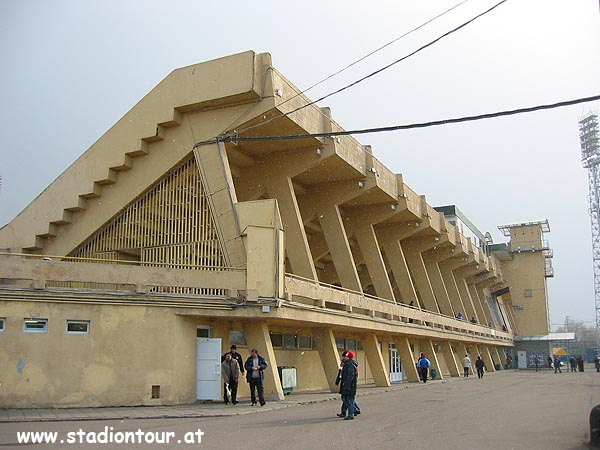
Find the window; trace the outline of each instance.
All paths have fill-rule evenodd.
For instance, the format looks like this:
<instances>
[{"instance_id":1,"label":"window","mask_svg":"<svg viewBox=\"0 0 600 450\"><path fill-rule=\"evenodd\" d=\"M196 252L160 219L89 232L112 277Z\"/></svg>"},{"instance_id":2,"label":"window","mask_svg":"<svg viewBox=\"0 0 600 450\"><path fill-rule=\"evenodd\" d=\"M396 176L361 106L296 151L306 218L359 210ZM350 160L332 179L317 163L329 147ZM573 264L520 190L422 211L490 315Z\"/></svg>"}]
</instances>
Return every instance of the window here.
<instances>
[{"instance_id":1,"label":"window","mask_svg":"<svg viewBox=\"0 0 600 450\"><path fill-rule=\"evenodd\" d=\"M297 336L293 334L270 333L271 341L273 348L296 349L297 347Z\"/></svg>"},{"instance_id":2,"label":"window","mask_svg":"<svg viewBox=\"0 0 600 450\"><path fill-rule=\"evenodd\" d=\"M0 332L4 332L5 330L5 328L6 318L0 318Z\"/></svg>"},{"instance_id":3,"label":"window","mask_svg":"<svg viewBox=\"0 0 600 450\"><path fill-rule=\"evenodd\" d=\"M237 331L231 330L229 334L230 345L242 346L246 346L247 345L244 332L242 331Z\"/></svg>"},{"instance_id":4,"label":"window","mask_svg":"<svg viewBox=\"0 0 600 450\"><path fill-rule=\"evenodd\" d=\"M197 329L197 337L200 338L210 338L210 327L208 326L198 326Z\"/></svg>"},{"instance_id":5,"label":"window","mask_svg":"<svg viewBox=\"0 0 600 450\"><path fill-rule=\"evenodd\" d=\"M532 297L532 289L524 289L524 297Z\"/></svg>"},{"instance_id":6,"label":"window","mask_svg":"<svg viewBox=\"0 0 600 450\"><path fill-rule=\"evenodd\" d=\"M283 348L288 349L296 349L296 335L290 334L284 334L283 337Z\"/></svg>"},{"instance_id":7,"label":"window","mask_svg":"<svg viewBox=\"0 0 600 450\"><path fill-rule=\"evenodd\" d=\"M23 331L31 333L46 333L48 325L48 319L24 319L23 326Z\"/></svg>"},{"instance_id":8,"label":"window","mask_svg":"<svg viewBox=\"0 0 600 450\"><path fill-rule=\"evenodd\" d=\"M336 346L338 350L345 350L345 340L342 338L336 338Z\"/></svg>"},{"instance_id":9,"label":"window","mask_svg":"<svg viewBox=\"0 0 600 450\"><path fill-rule=\"evenodd\" d=\"M273 348L274 347L279 347L279 348L283 347L283 338L282 334L275 334L271 333L270 335Z\"/></svg>"},{"instance_id":10,"label":"window","mask_svg":"<svg viewBox=\"0 0 600 450\"><path fill-rule=\"evenodd\" d=\"M298 339L298 345L300 349L312 349L312 337L310 336L299 336Z\"/></svg>"},{"instance_id":11,"label":"window","mask_svg":"<svg viewBox=\"0 0 600 450\"><path fill-rule=\"evenodd\" d=\"M67 334L89 334L89 329L90 321L83 321L67 320L67 326L66 330Z\"/></svg>"},{"instance_id":12,"label":"window","mask_svg":"<svg viewBox=\"0 0 600 450\"><path fill-rule=\"evenodd\" d=\"M353 339L347 339L346 342L346 349L349 350L356 351L356 341Z\"/></svg>"}]
</instances>

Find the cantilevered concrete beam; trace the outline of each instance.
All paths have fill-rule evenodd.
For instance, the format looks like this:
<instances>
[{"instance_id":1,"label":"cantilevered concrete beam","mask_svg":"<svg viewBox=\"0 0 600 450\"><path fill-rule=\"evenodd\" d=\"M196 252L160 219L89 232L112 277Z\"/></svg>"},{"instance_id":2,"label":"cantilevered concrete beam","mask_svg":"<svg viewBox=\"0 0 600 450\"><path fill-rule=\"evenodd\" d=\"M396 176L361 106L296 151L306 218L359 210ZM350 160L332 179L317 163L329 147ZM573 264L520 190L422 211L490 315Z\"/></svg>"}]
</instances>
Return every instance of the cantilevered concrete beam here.
<instances>
[{"instance_id":1,"label":"cantilevered concrete beam","mask_svg":"<svg viewBox=\"0 0 600 450\"><path fill-rule=\"evenodd\" d=\"M440 268L440 262L456 255L454 247L442 247L436 246L423 254L423 260L441 313L448 316L454 317L455 313L451 303L449 291L447 287ZM449 289L453 289L451 285Z\"/></svg>"},{"instance_id":2,"label":"cantilevered concrete beam","mask_svg":"<svg viewBox=\"0 0 600 450\"><path fill-rule=\"evenodd\" d=\"M453 271L458 289L467 315L466 320L473 318L475 318L479 324L481 319L480 319L476 311L474 303L471 297L467 283L466 278L477 273L481 270L478 266L478 264L474 262Z\"/></svg>"},{"instance_id":3,"label":"cantilevered concrete beam","mask_svg":"<svg viewBox=\"0 0 600 450\"><path fill-rule=\"evenodd\" d=\"M411 350L409 341L407 337L403 336L399 336L395 338L394 342L398 350L402 365L403 372L406 378L410 382L419 382L419 375L416 368L416 363L413 354Z\"/></svg>"},{"instance_id":4,"label":"cantilevered concrete beam","mask_svg":"<svg viewBox=\"0 0 600 450\"><path fill-rule=\"evenodd\" d=\"M368 334L363 337L363 345L372 375L376 386L385 387L390 386L389 375L386 368L381 351L378 344L378 340L376 334Z\"/></svg>"},{"instance_id":5,"label":"cantilevered concrete beam","mask_svg":"<svg viewBox=\"0 0 600 450\"><path fill-rule=\"evenodd\" d=\"M334 204L324 206L319 215L319 220L335 266L339 280L344 288L353 290L359 292L363 292L354 261L338 206Z\"/></svg>"},{"instance_id":6,"label":"cantilevered concrete beam","mask_svg":"<svg viewBox=\"0 0 600 450\"><path fill-rule=\"evenodd\" d=\"M337 372L340 366L340 357L337 348L334 334L332 330L328 328L319 328L314 330L314 335L316 348L319 352L324 372L324 373L328 375L327 378L331 392L339 392L339 386L335 384L335 378L331 375Z\"/></svg>"},{"instance_id":7,"label":"cantilevered concrete beam","mask_svg":"<svg viewBox=\"0 0 600 450\"><path fill-rule=\"evenodd\" d=\"M458 366L452 350L450 342L446 341L441 343L442 351L447 366L449 370L451 377L459 377L463 370L459 370L459 366Z\"/></svg>"},{"instance_id":8,"label":"cantilevered concrete beam","mask_svg":"<svg viewBox=\"0 0 600 450\"><path fill-rule=\"evenodd\" d=\"M463 302L463 300L459 291L457 280L453 272L455 270L465 266L472 262L465 253L459 253L458 255L446 260L441 261L439 264L440 272L455 314L461 313L468 320L465 316L469 314Z\"/></svg>"},{"instance_id":9,"label":"cantilevered concrete beam","mask_svg":"<svg viewBox=\"0 0 600 450\"><path fill-rule=\"evenodd\" d=\"M434 368L437 370L438 375L440 379L443 379L443 375L440 366L438 358L434 348L433 343L430 339L425 340L423 348L426 349L425 353L426 353L431 363L432 368L431 366L430 370Z\"/></svg>"},{"instance_id":10,"label":"cantilevered concrete beam","mask_svg":"<svg viewBox=\"0 0 600 450\"><path fill-rule=\"evenodd\" d=\"M244 328L246 340L249 348L254 348L258 349L260 354L268 361L268 366L264 378L264 393L265 397L277 400L284 400L284 395L278 373L277 362L271 341L267 324L262 321L258 323L247 322Z\"/></svg>"}]
</instances>

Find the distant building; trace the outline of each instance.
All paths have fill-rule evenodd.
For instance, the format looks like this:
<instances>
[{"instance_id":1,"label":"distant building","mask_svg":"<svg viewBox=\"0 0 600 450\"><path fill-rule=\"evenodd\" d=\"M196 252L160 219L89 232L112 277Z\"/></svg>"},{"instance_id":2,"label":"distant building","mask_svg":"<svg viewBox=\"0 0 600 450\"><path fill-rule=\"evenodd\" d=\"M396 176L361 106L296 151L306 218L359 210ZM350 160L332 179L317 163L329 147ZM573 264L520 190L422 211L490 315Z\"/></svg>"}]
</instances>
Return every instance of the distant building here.
<instances>
[{"instance_id":1,"label":"distant building","mask_svg":"<svg viewBox=\"0 0 600 450\"><path fill-rule=\"evenodd\" d=\"M174 70L0 231L0 248L9 249L0 256L0 359L4 366L0 407L40 407L179 404L221 398L220 357L234 342L245 359L255 347L270 363L264 380L267 398L284 398L277 367L286 367L286 390L338 389L333 383L343 349L355 350L359 361L359 382L385 386L399 380L418 381L415 358L426 352L439 377L461 376L463 354L482 355L489 370L503 367L514 346L514 331L529 333L548 326L542 251L537 241L519 254L513 247L536 227L515 228L509 246L487 251L464 218L453 224L373 156L371 149L348 136L310 137L275 140L270 137L342 131L327 109L312 105L281 117L309 101L272 66L270 55L247 52ZM241 383L239 397L248 396L247 384Z\"/></svg>"}]
</instances>

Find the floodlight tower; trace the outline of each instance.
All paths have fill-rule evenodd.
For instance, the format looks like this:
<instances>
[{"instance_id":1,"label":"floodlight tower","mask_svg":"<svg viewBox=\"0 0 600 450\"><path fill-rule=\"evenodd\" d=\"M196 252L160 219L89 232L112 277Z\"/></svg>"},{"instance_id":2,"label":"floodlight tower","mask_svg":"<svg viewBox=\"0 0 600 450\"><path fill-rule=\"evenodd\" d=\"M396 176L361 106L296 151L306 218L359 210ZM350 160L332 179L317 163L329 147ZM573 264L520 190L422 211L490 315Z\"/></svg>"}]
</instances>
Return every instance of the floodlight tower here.
<instances>
[{"instance_id":1,"label":"floodlight tower","mask_svg":"<svg viewBox=\"0 0 600 450\"><path fill-rule=\"evenodd\" d=\"M600 351L600 137L598 121L598 115L595 113L589 113L582 118L579 122L579 127L582 161L582 166L588 170L589 194L589 211L591 219L592 243L593 267L595 302L596 338L596 349Z\"/></svg>"}]
</instances>

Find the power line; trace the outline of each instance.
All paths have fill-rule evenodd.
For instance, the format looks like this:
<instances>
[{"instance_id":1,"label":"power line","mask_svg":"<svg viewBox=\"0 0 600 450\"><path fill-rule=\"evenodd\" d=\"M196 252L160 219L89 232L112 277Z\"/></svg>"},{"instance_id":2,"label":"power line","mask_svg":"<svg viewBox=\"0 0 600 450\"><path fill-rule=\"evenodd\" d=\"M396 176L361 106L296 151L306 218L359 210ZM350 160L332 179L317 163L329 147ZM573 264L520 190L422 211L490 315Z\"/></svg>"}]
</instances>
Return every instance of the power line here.
<instances>
[{"instance_id":1,"label":"power line","mask_svg":"<svg viewBox=\"0 0 600 450\"><path fill-rule=\"evenodd\" d=\"M284 104L307 92L317 86L325 82L359 63L378 52L402 39L407 36L415 32L455 9L470 0L463 0L462 2L457 4L409 31L379 47L337 71L298 93L292 97L284 101L277 106L280 107Z\"/></svg>"},{"instance_id":2,"label":"power line","mask_svg":"<svg viewBox=\"0 0 600 450\"><path fill-rule=\"evenodd\" d=\"M219 142L239 142L291 140L307 138L318 138L360 134L365 134L421 128L481 120L514 115L544 110L552 109L600 100L600 95L570 100L555 103L502 111L471 116L467 116L419 123L353 130L343 130L334 132L320 133L312 133L292 135L248 137L239 137L237 132L226 133L214 139L200 142L194 145L194 148L203 145L211 144Z\"/></svg>"},{"instance_id":3,"label":"power line","mask_svg":"<svg viewBox=\"0 0 600 450\"><path fill-rule=\"evenodd\" d=\"M448 36L456 32L472 23L479 18L487 14L504 3L509 0L501 0L501 1L487 10L481 13L464 23L445 33L414 51L407 55L345 86L316 100L309 102L304 105L293 110L252 126L239 130L238 133L242 133L255 128L263 126L273 121L290 115L300 110L317 103L323 100L346 90L380 73L405 60L411 57L425 49L431 46Z\"/></svg>"}]
</instances>

